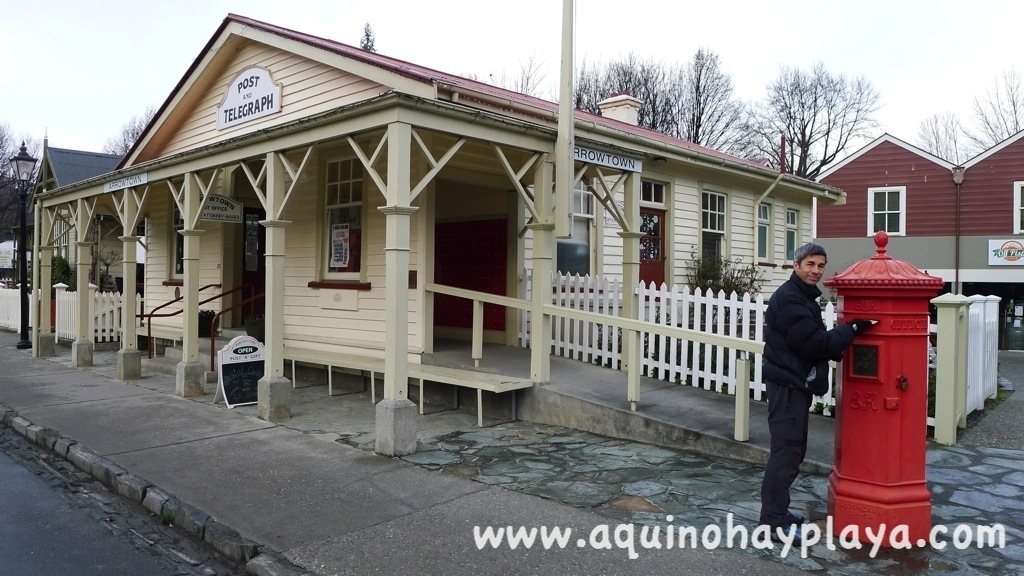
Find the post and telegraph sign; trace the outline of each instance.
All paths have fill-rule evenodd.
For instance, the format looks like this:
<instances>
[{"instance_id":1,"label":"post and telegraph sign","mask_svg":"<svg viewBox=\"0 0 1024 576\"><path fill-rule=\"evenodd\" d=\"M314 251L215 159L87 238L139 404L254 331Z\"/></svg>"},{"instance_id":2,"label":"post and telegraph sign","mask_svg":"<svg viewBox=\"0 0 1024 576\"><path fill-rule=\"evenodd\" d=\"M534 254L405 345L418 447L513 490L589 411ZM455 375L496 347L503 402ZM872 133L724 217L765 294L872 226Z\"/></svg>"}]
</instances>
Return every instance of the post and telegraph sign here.
<instances>
[{"instance_id":1,"label":"post and telegraph sign","mask_svg":"<svg viewBox=\"0 0 1024 576\"><path fill-rule=\"evenodd\" d=\"M241 71L228 85L224 98L217 111L217 128L221 130L276 113L281 112L281 85L274 83L268 70L258 66L251 66Z\"/></svg>"}]
</instances>

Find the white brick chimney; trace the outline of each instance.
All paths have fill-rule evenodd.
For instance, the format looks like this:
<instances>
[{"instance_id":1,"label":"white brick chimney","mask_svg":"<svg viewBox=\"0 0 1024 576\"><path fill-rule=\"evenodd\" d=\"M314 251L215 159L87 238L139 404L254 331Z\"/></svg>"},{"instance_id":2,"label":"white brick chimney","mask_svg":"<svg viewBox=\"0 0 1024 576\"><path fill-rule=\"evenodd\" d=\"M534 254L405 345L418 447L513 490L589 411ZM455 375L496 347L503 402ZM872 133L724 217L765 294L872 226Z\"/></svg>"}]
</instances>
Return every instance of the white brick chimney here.
<instances>
[{"instance_id":1,"label":"white brick chimney","mask_svg":"<svg viewBox=\"0 0 1024 576\"><path fill-rule=\"evenodd\" d=\"M602 116L633 125L638 125L638 115L642 102L638 99L626 93L613 95L609 98L597 103Z\"/></svg>"}]
</instances>

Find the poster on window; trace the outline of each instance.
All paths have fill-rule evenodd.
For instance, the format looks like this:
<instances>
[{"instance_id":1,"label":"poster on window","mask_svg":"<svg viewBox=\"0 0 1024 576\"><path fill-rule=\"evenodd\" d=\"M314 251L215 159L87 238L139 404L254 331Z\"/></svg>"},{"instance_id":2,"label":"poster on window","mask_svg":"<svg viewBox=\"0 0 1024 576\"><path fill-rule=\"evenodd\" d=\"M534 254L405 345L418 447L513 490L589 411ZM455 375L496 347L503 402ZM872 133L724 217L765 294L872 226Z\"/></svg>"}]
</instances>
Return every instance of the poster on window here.
<instances>
[{"instance_id":1,"label":"poster on window","mask_svg":"<svg viewBox=\"0 0 1024 576\"><path fill-rule=\"evenodd\" d=\"M331 230L331 251L330 268L346 268L349 266L350 248L350 239L349 224L333 224Z\"/></svg>"}]
</instances>

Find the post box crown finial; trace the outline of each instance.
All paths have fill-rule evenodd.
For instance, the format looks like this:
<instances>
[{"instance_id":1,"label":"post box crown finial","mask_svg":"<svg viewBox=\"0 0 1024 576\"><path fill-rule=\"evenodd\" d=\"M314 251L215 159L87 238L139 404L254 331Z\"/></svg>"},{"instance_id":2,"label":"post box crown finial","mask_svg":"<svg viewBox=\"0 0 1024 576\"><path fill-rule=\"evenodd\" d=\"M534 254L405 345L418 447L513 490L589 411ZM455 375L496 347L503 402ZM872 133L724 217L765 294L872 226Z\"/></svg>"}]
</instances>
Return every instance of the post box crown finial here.
<instances>
[{"instance_id":1,"label":"post box crown finial","mask_svg":"<svg viewBox=\"0 0 1024 576\"><path fill-rule=\"evenodd\" d=\"M888 255L886 247L889 240L888 234L884 230L880 230L875 233L873 238L877 248L876 249L877 254L872 259L891 259L891 256Z\"/></svg>"}]
</instances>

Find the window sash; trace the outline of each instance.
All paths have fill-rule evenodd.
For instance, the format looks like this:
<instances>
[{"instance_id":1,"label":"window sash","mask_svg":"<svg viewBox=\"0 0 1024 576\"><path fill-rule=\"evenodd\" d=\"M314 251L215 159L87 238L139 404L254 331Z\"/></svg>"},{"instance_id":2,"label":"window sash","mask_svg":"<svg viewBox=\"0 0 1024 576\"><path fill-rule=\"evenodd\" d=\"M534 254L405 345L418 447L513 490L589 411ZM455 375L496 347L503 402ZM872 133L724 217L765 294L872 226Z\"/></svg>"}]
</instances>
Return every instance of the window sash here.
<instances>
[{"instance_id":1,"label":"window sash","mask_svg":"<svg viewBox=\"0 0 1024 576\"><path fill-rule=\"evenodd\" d=\"M664 193L665 185L661 183L647 180L641 180L641 201L643 202L657 204L664 204Z\"/></svg>"},{"instance_id":2,"label":"window sash","mask_svg":"<svg viewBox=\"0 0 1024 576\"><path fill-rule=\"evenodd\" d=\"M761 202L758 206L757 246L757 257L762 260L767 260L769 256L770 226L771 205Z\"/></svg>"},{"instance_id":3,"label":"window sash","mask_svg":"<svg viewBox=\"0 0 1024 576\"><path fill-rule=\"evenodd\" d=\"M899 186L893 187L868 188L868 236L872 235L881 229L892 235L905 235L906 217L906 187Z\"/></svg>"},{"instance_id":4,"label":"window sash","mask_svg":"<svg viewBox=\"0 0 1024 576\"><path fill-rule=\"evenodd\" d=\"M725 230L725 211L726 199L724 195L710 192L704 192L702 202L702 230L724 234Z\"/></svg>"},{"instance_id":5,"label":"window sash","mask_svg":"<svg viewBox=\"0 0 1024 576\"><path fill-rule=\"evenodd\" d=\"M363 170L362 164L354 159L327 160L324 172L324 209L321 217L324 225L322 234L325 241L323 253L324 278L335 279L359 280L362 270L362 249L364 193Z\"/></svg>"},{"instance_id":6,"label":"window sash","mask_svg":"<svg viewBox=\"0 0 1024 576\"><path fill-rule=\"evenodd\" d=\"M1013 230L1015 234L1019 234L1024 233L1024 181L1014 182L1013 216L1014 214Z\"/></svg>"},{"instance_id":7,"label":"window sash","mask_svg":"<svg viewBox=\"0 0 1024 576\"><path fill-rule=\"evenodd\" d=\"M787 227L786 234L786 261L792 261L795 257L795 251L799 243L799 211L792 209L786 209L786 216Z\"/></svg>"}]
</instances>

